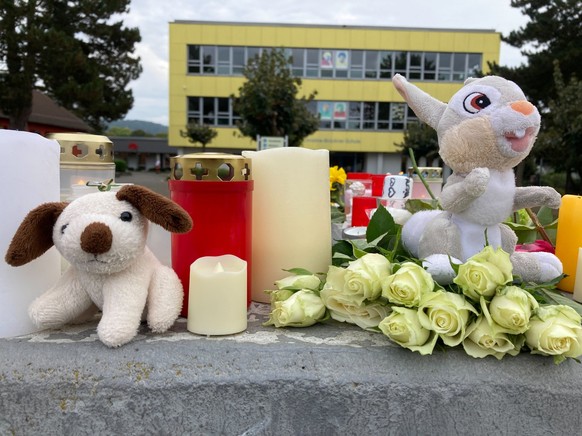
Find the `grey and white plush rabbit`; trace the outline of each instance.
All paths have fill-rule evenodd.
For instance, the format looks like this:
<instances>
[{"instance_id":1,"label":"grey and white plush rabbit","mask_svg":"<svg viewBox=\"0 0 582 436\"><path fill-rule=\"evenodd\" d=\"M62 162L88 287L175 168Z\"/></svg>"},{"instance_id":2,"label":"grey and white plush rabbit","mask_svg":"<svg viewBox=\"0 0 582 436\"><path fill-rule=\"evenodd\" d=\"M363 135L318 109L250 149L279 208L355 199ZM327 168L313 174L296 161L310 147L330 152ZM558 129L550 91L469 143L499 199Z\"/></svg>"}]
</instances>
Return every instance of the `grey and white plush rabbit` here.
<instances>
[{"instance_id":1,"label":"grey and white plush rabbit","mask_svg":"<svg viewBox=\"0 0 582 436\"><path fill-rule=\"evenodd\" d=\"M513 168L529 154L540 128L541 117L534 105L527 101L523 92L515 83L496 76L488 76L478 79L469 79L447 104L437 100L397 74L392 80L395 87L418 117L437 131L439 143L439 153L443 160L452 170L439 198L443 211L418 212L404 225L402 235L404 245L416 256L422 259L429 272L442 284L449 283L454 276L449 257L456 263L461 263L484 248L487 243L495 248L500 247L511 255L514 273L526 281L545 282L562 274L562 262L551 253L540 252L534 253L515 252L517 236L504 222L513 211L528 207L546 206L558 209L562 196L551 187L516 187Z\"/></svg>"}]
</instances>

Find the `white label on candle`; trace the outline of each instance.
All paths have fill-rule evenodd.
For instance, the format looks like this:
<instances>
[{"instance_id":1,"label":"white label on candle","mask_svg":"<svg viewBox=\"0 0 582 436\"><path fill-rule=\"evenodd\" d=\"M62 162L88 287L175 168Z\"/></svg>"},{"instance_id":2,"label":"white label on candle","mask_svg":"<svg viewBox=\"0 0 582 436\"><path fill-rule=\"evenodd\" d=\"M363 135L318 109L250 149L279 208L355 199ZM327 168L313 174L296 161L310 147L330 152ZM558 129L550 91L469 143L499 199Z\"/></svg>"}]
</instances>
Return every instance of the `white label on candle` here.
<instances>
[{"instance_id":1,"label":"white label on candle","mask_svg":"<svg viewBox=\"0 0 582 436\"><path fill-rule=\"evenodd\" d=\"M214 257L208 256L197 259L190 267L188 314L187 329L194 333L206 335L224 335L237 333L246 329L247 325L247 263L234 255L225 255Z\"/></svg>"}]
</instances>

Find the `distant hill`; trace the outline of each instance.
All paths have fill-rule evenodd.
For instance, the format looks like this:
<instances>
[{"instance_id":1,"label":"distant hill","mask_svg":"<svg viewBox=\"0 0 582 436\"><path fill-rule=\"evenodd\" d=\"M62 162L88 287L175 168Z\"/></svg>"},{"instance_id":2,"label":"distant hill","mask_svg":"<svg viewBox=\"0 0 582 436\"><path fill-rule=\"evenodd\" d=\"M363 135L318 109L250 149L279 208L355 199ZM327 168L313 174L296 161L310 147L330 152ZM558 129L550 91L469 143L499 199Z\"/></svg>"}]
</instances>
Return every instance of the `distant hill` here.
<instances>
[{"instance_id":1,"label":"distant hill","mask_svg":"<svg viewBox=\"0 0 582 436\"><path fill-rule=\"evenodd\" d=\"M123 127L128 128L132 131L138 130L142 130L147 133L154 135L161 133L168 133L168 126L152 122L147 121L135 120L119 120L112 122L108 125L108 129L111 127Z\"/></svg>"}]
</instances>

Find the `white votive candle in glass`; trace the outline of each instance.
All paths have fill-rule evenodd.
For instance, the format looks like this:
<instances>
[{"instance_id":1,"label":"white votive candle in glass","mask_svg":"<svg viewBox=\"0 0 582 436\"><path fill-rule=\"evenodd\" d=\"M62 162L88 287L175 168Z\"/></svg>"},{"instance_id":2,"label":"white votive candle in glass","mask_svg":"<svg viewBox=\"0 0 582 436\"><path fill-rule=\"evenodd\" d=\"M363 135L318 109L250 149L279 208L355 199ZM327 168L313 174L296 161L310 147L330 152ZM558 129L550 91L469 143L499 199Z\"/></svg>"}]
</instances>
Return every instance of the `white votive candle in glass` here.
<instances>
[{"instance_id":1,"label":"white votive candle in glass","mask_svg":"<svg viewBox=\"0 0 582 436\"><path fill-rule=\"evenodd\" d=\"M241 332L247 328L247 262L233 255L201 257L192 263L190 269L187 328L192 333L204 335L227 335Z\"/></svg>"},{"instance_id":2,"label":"white votive candle in glass","mask_svg":"<svg viewBox=\"0 0 582 436\"><path fill-rule=\"evenodd\" d=\"M578 302L582 303L582 247L579 247L578 252L577 265L573 295L573 299Z\"/></svg>"}]
</instances>

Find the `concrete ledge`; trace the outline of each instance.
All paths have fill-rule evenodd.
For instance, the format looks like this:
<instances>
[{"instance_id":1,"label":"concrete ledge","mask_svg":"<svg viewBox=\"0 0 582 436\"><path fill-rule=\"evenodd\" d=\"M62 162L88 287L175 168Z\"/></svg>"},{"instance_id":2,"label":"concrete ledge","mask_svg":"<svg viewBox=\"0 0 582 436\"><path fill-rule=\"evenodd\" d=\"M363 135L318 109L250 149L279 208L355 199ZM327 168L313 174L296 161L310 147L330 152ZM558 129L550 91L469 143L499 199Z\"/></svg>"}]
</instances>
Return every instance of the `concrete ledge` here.
<instances>
[{"instance_id":1,"label":"concrete ledge","mask_svg":"<svg viewBox=\"0 0 582 436\"><path fill-rule=\"evenodd\" d=\"M217 338L200 337L187 332L185 320L181 318L170 333L153 335L144 327L135 341L119 349L108 349L96 339L94 323L10 339L0 339L0 434L29 435L141 434L348 435L424 434L579 434L582 424L582 366L571 360L556 367L551 358L523 354L517 357L474 359L455 349L424 357L391 344L381 335L363 331L356 327L335 322L304 329L278 329L261 327L268 310L266 305L254 304L249 312L249 329L242 334Z\"/></svg>"}]
</instances>

